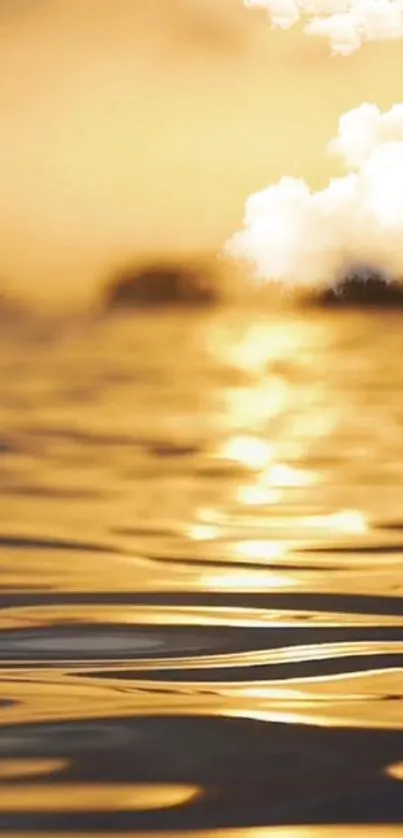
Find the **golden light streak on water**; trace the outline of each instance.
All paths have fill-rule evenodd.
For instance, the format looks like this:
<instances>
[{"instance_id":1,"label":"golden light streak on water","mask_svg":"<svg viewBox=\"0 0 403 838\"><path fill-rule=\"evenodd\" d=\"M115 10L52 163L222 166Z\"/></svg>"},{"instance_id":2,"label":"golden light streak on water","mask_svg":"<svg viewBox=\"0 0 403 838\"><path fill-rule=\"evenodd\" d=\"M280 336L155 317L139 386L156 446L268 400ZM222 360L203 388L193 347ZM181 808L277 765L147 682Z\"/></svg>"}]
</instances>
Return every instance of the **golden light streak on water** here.
<instances>
[{"instance_id":1,"label":"golden light streak on water","mask_svg":"<svg viewBox=\"0 0 403 838\"><path fill-rule=\"evenodd\" d=\"M42 786L38 784L24 787L24 794L22 795L20 786L14 786L8 783L4 789L0 789L0 812L11 811L17 807L19 811L38 812L63 812L96 811L100 812L156 810L180 806L196 799L201 794L199 789L186 786L167 786L132 784L100 784L95 786L87 783L77 784L68 783Z\"/></svg>"}]
</instances>

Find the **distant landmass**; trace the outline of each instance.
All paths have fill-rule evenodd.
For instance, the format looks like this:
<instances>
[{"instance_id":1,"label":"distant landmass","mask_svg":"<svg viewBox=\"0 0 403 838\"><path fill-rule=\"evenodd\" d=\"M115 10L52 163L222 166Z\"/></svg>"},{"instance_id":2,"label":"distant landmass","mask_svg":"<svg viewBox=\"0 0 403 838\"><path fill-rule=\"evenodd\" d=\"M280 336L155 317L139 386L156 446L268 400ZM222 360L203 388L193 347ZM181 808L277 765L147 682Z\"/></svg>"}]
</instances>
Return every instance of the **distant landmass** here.
<instances>
[{"instance_id":1,"label":"distant landmass","mask_svg":"<svg viewBox=\"0 0 403 838\"><path fill-rule=\"evenodd\" d=\"M381 271L372 268L358 267L345 272L333 286L324 288L314 293L307 303L326 308L403 308L403 286L395 280L386 275Z\"/></svg>"},{"instance_id":2,"label":"distant landmass","mask_svg":"<svg viewBox=\"0 0 403 838\"><path fill-rule=\"evenodd\" d=\"M103 299L103 309L109 312L143 308L151 308L173 306L191 307L210 306L217 304L220 299L220 295L217 280L208 269L188 266L184 264L166 263L162 262L126 269L114 276L106 286Z\"/></svg>"}]
</instances>

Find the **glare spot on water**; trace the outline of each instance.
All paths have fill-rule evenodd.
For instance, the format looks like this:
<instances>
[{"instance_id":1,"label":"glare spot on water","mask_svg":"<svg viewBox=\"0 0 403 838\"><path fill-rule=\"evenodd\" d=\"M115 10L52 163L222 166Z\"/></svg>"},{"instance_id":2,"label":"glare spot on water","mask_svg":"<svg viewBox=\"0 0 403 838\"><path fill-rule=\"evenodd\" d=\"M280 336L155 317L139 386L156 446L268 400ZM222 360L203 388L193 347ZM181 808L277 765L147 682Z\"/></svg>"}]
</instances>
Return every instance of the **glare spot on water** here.
<instances>
[{"instance_id":1,"label":"glare spot on water","mask_svg":"<svg viewBox=\"0 0 403 838\"><path fill-rule=\"evenodd\" d=\"M222 447L220 451L220 456L225 459L234 461L252 469L259 469L266 465L270 460L272 456L272 447L266 442L255 437L249 436L236 436L227 441Z\"/></svg>"},{"instance_id":2,"label":"glare spot on water","mask_svg":"<svg viewBox=\"0 0 403 838\"><path fill-rule=\"evenodd\" d=\"M240 591L269 591L278 589L294 587L298 585L298 581L289 579L279 574L268 572L251 572L232 569L226 573L220 574L203 574L201 581L206 588L214 590L220 590L227 591L231 590Z\"/></svg>"},{"instance_id":3,"label":"glare spot on water","mask_svg":"<svg viewBox=\"0 0 403 838\"><path fill-rule=\"evenodd\" d=\"M226 427L242 431L246 428L258 428L263 430L271 419L280 415L286 410L288 401L290 397L290 388L282 378L272 378L260 380L252 386L228 388L225 393L225 402L227 415L226 422Z\"/></svg>"},{"instance_id":4,"label":"glare spot on water","mask_svg":"<svg viewBox=\"0 0 403 838\"><path fill-rule=\"evenodd\" d=\"M29 776L49 775L63 770L67 768L69 764L68 760L46 759L41 759L0 759L0 779L25 778Z\"/></svg>"},{"instance_id":5,"label":"glare spot on water","mask_svg":"<svg viewBox=\"0 0 403 838\"><path fill-rule=\"evenodd\" d=\"M344 510L329 516L328 520L329 526L333 529L352 534L365 534L368 530L368 524L365 516L359 510Z\"/></svg>"},{"instance_id":6,"label":"glare spot on water","mask_svg":"<svg viewBox=\"0 0 403 838\"><path fill-rule=\"evenodd\" d=\"M192 540L199 541L210 541L215 539L219 537L220 531L218 527L212 525L202 524L196 524L187 529L187 534Z\"/></svg>"},{"instance_id":7,"label":"glare spot on water","mask_svg":"<svg viewBox=\"0 0 403 838\"><path fill-rule=\"evenodd\" d=\"M247 506L260 506L277 503L281 497L281 493L274 489L265 488L264 486L256 485L252 486L241 486L236 493L236 499L241 503Z\"/></svg>"},{"instance_id":8,"label":"glare spot on water","mask_svg":"<svg viewBox=\"0 0 403 838\"><path fill-rule=\"evenodd\" d=\"M281 542L265 541L252 541L239 541L234 547L234 552L238 557L250 560L265 561L275 560L283 557L286 552L286 548L285 544Z\"/></svg>"},{"instance_id":9,"label":"glare spot on water","mask_svg":"<svg viewBox=\"0 0 403 838\"><path fill-rule=\"evenodd\" d=\"M315 476L301 469L297 469L285 464L279 463L274 465L263 475L262 480L270 485L284 488L289 487L301 487L313 484L315 481Z\"/></svg>"},{"instance_id":10,"label":"glare spot on water","mask_svg":"<svg viewBox=\"0 0 403 838\"><path fill-rule=\"evenodd\" d=\"M387 773L391 778L396 780L403 781L403 762L402 762L387 767Z\"/></svg>"},{"instance_id":11,"label":"glare spot on water","mask_svg":"<svg viewBox=\"0 0 403 838\"><path fill-rule=\"evenodd\" d=\"M330 514L308 516L303 520L299 521L301 525L310 530L326 531L356 535L362 535L368 533L368 525L367 520L363 513L356 510L340 510L342 511Z\"/></svg>"}]
</instances>

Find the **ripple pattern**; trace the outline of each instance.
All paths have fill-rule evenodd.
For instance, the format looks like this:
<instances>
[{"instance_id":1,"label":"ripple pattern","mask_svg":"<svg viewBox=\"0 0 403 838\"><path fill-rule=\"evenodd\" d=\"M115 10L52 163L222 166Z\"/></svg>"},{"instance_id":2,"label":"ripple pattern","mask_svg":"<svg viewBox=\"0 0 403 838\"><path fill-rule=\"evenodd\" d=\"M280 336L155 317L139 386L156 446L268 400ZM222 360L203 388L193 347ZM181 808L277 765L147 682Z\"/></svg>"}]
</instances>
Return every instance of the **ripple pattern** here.
<instances>
[{"instance_id":1,"label":"ripple pattern","mask_svg":"<svg viewBox=\"0 0 403 838\"><path fill-rule=\"evenodd\" d=\"M34 323L17 340L9 331L1 336L0 549L0 833L5 836L197 836L203 838L351 838L400 836L403 825L403 526L402 519L403 451L402 368L390 359L401 357L403 338L400 322L391 319L387 333L371 314L327 321L320 316L223 311L212 314L160 315L157 328L148 314L127 322L77 323L60 334L50 328L38 342Z\"/></svg>"}]
</instances>

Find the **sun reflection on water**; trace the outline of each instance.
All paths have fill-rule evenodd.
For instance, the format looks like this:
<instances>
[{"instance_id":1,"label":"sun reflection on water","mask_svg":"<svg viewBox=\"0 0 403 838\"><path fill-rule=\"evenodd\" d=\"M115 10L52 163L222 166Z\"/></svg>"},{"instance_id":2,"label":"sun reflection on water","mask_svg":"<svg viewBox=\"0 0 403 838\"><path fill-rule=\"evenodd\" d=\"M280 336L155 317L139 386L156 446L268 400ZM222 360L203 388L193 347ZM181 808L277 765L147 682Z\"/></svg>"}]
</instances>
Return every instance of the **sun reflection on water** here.
<instances>
[{"instance_id":1,"label":"sun reflection on water","mask_svg":"<svg viewBox=\"0 0 403 838\"><path fill-rule=\"evenodd\" d=\"M237 487L235 494L236 500L241 504L247 506L261 506L270 505L278 503L281 498L281 494L278 490L267 488L258 483L255 485L248 485Z\"/></svg>"},{"instance_id":2,"label":"sun reflection on water","mask_svg":"<svg viewBox=\"0 0 403 838\"><path fill-rule=\"evenodd\" d=\"M239 591L245 592L257 590L264 590L268 591L275 590L287 589L298 585L297 580L293 581L283 575L277 574L273 572L261 572L257 571L249 572L245 570L235 570L232 568L226 573L203 573L201 579L204 588L208 590Z\"/></svg>"},{"instance_id":3,"label":"sun reflection on water","mask_svg":"<svg viewBox=\"0 0 403 838\"><path fill-rule=\"evenodd\" d=\"M303 372L307 360L312 368L313 349L318 352L325 339L323 330L295 319L290 330L273 322L258 322L245 329L218 329L211 343L213 353L219 361L249 376L248 381L241 387L226 386L224 418L225 436L211 456L227 464L237 464L245 473L245 478L235 474L225 497L220 499L220 508L213 506L208 510L199 508L186 532L187 537L194 542L220 542L221 554L229 560L269 563L281 559L290 552L291 540L295 549L302 540L321 537L335 538L339 535L364 536L370 529L365 512L342 505L334 512L334 497L330 508L323 503L326 493L323 474L310 460L311 446L330 435L338 421L337 413L327 401L325 382ZM306 500L308 488L317 498L317 510L307 507ZM251 537L248 528L265 537ZM306 404L313 406L307 419ZM284 531L288 540L278 540Z\"/></svg>"},{"instance_id":4,"label":"sun reflection on water","mask_svg":"<svg viewBox=\"0 0 403 838\"><path fill-rule=\"evenodd\" d=\"M283 557L286 553L287 548L283 542L269 541L262 541L255 540L251 541L240 541L233 547L233 553L241 558L252 561L267 561L276 560Z\"/></svg>"},{"instance_id":5,"label":"sun reflection on water","mask_svg":"<svg viewBox=\"0 0 403 838\"><path fill-rule=\"evenodd\" d=\"M195 541L209 541L217 539L220 535L220 531L219 527L212 525L205 524L199 523L201 524L195 524L189 527L187 534L189 538Z\"/></svg>"},{"instance_id":6,"label":"sun reflection on water","mask_svg":"<svg viewBox=\"0 0 403 838\"><path fill-rule=\"evenodd\" d=\"M229 438L222 446L219 451L218 456L224 459L236 462L244 466L253 470L258 470L265 466L271 459L273 455L273 451L272 446L265 441L256 437L244 435L246 436L234 436Z\"/></svg>"}]
</instances>

